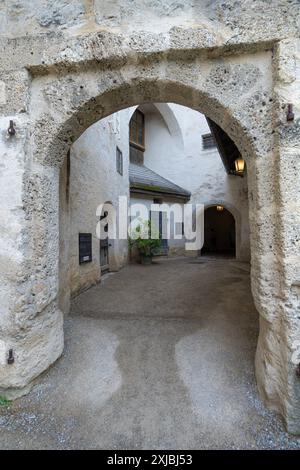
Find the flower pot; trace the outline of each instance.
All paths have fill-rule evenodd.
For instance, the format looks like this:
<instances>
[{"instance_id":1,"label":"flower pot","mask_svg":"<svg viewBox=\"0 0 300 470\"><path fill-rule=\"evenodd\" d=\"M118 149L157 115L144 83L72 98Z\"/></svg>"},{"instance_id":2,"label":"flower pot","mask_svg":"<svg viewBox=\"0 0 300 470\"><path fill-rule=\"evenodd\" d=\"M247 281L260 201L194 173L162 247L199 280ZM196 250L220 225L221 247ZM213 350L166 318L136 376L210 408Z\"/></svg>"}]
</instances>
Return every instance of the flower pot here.
<instances>
[{"instance_id":1,"label":"flower pot","mask_svg":"<svg viewBox=\"0 0 300 470\"><path fill-rule=\"evenodd\" d=\"M151 265L152 263L152 256L150 255L142 255L141 253L140 258L142 266L143 265Z\"/></svg>"}]
</instances>

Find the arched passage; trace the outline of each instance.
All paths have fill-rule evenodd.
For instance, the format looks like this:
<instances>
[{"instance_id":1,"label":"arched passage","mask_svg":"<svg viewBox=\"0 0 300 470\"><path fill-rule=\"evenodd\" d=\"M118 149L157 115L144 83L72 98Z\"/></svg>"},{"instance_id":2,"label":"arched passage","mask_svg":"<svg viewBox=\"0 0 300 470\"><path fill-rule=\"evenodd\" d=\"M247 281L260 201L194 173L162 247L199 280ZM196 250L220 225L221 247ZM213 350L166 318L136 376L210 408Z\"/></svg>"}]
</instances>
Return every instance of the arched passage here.
<instances>
[{"instance_id":1,"label":"arched passage","mask_svg":"<svg viewBox=\"0 0 300 470\"><path fill-rule=\"evenodd\" d=\"M217 205L206 208L204 214L204 245L201 251L202 254L211 255L219 255L236 257L236 226L234 217L223 205Z\"/></svg>"},{"instance_id":2,"label":"arched passage","mask_svg":"<svg viewBox=\"0 0 300 470\"><path fill-rule=\"evenodd\" d=\"M32 132L28 137L26 150L30 163L24 173L24 186L30 190L25 191L23 202L26 212L26 254L28 275L20 288L24 299L16 308L18 322L13 328L14 334L10 334L10 339L22 358L13 369L7 370L2 379L1 387L21 390L28 386L33 379L59 357L63 348L63 335L62 316L58 306L58 187L59 169L70 146L86 128L98 120L122 108L149 102L172 102L188 106L205 114L218 124L234 141L247 162L249 189L252 260L252 287L255 303L262 317L257 362L259 387L265 399L280 411L286 415L286 394L282 389L282 384L286 384L286 363L284 354L278 354L279 332L277 323L269 321L279 310L273 292L280 278L276 253L278 241L275 218L270 215L273 209L270 187L275 184L272 161L273 136L270 115L272 92L270 77L271 53L241 55L237 57L225 56L221 65L217 59L199 58L193 53L189 57L183 47L183 54L172 59L167 53L158 62L155 57L136 54L134 62L130 57L109 70L95 66L95 62L78 68L72 66L61 69L50 68L35 69L31 87L30 113ZM28 289L29 279L37 287L35 293ZM16 328L27 333L21 337L15 335ZM277 339L272 345L265 339L271 336ZM275 381L272 371L275 366L277 373ZM236 80L242 74L243 80ZM35 194L34 199L28 194Z\"/></svg>"}]
</instances>

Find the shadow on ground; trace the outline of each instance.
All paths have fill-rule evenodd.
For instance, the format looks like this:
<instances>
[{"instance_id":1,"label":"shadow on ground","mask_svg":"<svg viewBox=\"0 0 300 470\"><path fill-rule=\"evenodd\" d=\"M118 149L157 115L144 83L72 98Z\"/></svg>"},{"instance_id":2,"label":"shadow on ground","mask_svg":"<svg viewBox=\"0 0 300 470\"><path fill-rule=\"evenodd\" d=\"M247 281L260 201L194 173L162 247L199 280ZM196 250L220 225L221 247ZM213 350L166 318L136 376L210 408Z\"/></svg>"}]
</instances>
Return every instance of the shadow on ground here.
<instances>
[{"instance_id":1,"label":"shadow on ground","mask_svg":"<svg viewBox=\"0 0 300 470\"><path fill-rule=\"evenodd\" d=\"M300 442L286 434L280 418L263 407L257 394L254 373L254 358L258 332L258 318L251 298L248 265L230 260L197 259L163 259L151 266L130 265L118 273L106 276L101 284L74 299L71 314L66 322L66 347L63 357L40 379L30 394L16 401L7 409L0 410L0 448L87 448L132 449L136 448L177 449L300 448Z\"/></svg>"}]
</instances>

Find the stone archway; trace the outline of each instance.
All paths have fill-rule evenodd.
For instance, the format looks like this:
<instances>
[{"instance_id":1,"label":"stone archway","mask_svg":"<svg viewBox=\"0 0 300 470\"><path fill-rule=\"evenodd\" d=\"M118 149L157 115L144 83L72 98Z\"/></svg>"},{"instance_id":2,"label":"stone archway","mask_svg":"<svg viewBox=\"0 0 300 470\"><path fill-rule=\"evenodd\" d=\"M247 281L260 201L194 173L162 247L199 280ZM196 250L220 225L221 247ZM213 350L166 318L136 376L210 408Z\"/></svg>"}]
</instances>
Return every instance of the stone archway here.
<instances>
[{"instance_id":1,"label":"stone archway","mask_svg":"<svg viewBox=\"0 0 300 470\"><path fill-rule=\"evenodd\" d=\"M68 51L60 63L54 58L39 66L27 66L31 77L27 86L31 93L27 118L18 115L15 119L19 135L12 152L24 160L19 188L20 203L24 210L20 218L22 241L19 245L20 259L15 259L15 266L6 269L4 285L13 301L11 305L6 305L3 317L3 337L16 356L14 366L5 365L2 369L0 388L8 393L23 394L35 378L60 356L63 348L63 328L62 315L58 307L58 181L59 169L70 146L86 128L98 120L123 108L148 102L173 102L190 107L205 114L222 127L235 142L246 161L248 170L252 261L252 290L256 306L261 316L261 324L256 365L259 390L266 402L283 414L291 431L300 430L296 420L299 415L299 384L295 379L291 345L296 329L287 319L292 317L287 301L289 295L295 296L294 279L284 259L288 246L285 216L274 205L273 194L281 195L284 188L282 173L279 178L277 156L280 146L273 131L274 95L273 80L274 72L270 50L253 53L225 54L222 59L199 55L196 48L187 53L184 44L175 51L167 50L158 58L155 52L148 54L142 51L120 57L120 51L109 45L106 59L111 56L111 67L107 67L93 56L95 46L91 43L82 47L82 55L78 61ZM283 222L279 235L277 226Z\"/></svg>"}]
</instances>

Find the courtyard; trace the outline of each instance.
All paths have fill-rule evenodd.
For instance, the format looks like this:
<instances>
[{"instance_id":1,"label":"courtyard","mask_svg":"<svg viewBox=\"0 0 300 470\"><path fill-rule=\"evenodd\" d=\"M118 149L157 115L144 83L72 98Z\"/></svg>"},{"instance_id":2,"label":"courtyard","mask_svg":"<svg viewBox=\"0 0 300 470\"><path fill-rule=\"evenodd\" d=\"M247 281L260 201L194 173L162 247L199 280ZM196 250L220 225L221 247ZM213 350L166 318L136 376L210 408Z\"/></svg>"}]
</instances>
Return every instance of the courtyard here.
<instances>
[{"instance_id":1,"label":"courtyard","mask_svg":"<svg viewBox=\"0 0 300 470\"><path fill-rule=\"evenodd\" d=\"M286 433L281 418L264 407L257 393L254 371L254 359L258 333L258 316L253 303L250 287L249 264L230 259L202 257L196 258L183 257L179 258L158 258L150 267L132 263L117 273L110 273L102 277L102 282L73 299L71 311L65 322L65 349L63 355L47 372L40 376L31 392L0 409L0 449L237 449L300 449L300 440Z\"/></svg>"}]
</instances>

